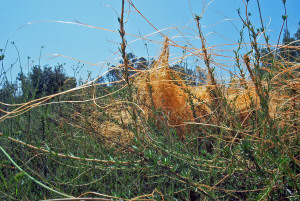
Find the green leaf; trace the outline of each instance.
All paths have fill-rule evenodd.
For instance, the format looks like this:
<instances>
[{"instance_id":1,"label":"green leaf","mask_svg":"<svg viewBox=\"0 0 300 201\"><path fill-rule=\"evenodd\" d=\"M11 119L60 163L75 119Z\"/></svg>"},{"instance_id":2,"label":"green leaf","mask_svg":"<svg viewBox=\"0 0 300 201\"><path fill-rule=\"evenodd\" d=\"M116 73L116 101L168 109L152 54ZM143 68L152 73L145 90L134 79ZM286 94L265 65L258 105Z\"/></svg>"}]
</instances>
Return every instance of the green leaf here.
<instances>
[{"instance_id":1,"label":"green leaf","mask_svg":"<svg viewBox=\"0 0 300 201\"><path fill-rule=\"evenodd\" d=\"M285 21L286 20L288 16L286 15L282 15L282 19Z\"/></svg>"},{"instance_id":2,"label":"green leaf","mask_svg":"<svg viewBox=\"0 0 300 201\"><path fill-rule=\"evenodd\" d=\"M4 59L5 56L3 54L1 55L0 56L0 61Z\"/></svg>"},{"instance_id":3,"label":"green leaf","mask_svg":"<svg viewBox=\"0 0 300 201\"><path fill-rule=\"evenodd\" d=\"M14 176L14 178L17 182L24 178L26 175L24 172L25 171L22 171L18 173Z\"/></svg>"}]
</instances>

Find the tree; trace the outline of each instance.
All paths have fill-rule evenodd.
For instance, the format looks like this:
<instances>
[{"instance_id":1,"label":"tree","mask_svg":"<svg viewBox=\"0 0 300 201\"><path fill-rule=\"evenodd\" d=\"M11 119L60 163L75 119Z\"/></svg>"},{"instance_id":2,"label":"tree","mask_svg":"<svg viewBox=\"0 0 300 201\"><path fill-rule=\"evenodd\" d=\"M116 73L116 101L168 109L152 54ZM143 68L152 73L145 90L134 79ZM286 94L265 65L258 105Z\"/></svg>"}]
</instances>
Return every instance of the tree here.
<instances>
[{"instance_id":1,"label":"tree","mask_svg":"<svg viewBox=\"0 0 300 201\"><path fill-rule=\"evenodd\" d=\"M189 69L187 65L183 63L179 63L181 64L176 64L170 67L171 69L180 73L183 80L187 81L190 85L200 85L204 83L206 79L206 75L202 72L195 68L193 69ZM132 76L138 72L141 71L145 70L149 68L153 65L155 61L152 59L149 61L143 57L137 57L132 53L128 53L127 55L128 61L129 67L130 65L129 72L129 76ZM111 65L111 69L106 75L106 79L98 79L98 83L102 83L106 81L110 83L109 85L112 86L118 85L120 83L114 83L123 79L123 70L121 67L117 67L113 65L112 67ZM119 62L120 66L124 63L122 59Z\"/></svg>"},{"instance_id":2,"label":"tree","mask_svg":"<svg viewBox=\"0 0 300 201\"><path fill-rule=\"evenodd\" d=\"M290 65L286 62L296 63L300 63L300 28L298 28L298 29L294 35L294 37L293 38L288 30L284 30L284 32L282 42L282 48L278 49L277 54L275 60L282 63L284 62L284 66L286 67ZM262 69L266 69L267 71L263 71L262 75L265 75L268 70L272 68L278 68L278 65L273 66L274 59L274 55L269 53L269 52L266 48L262 48L261 51L261 63ZM299 68L295 70L298 71L300 70ZM300 21L298 24L299 24L300 27ZM272 70L276 70L278 69L274 69Z\"/></svg>"},{"instance_id":3,"label":"tree","mask_svg":"<svg viewBox=\"0 0 300 201\"><path fill-rule=\"evenodd\" d=\"M137 57L132 53L128 53L127 55L128 61L129 67L130 65L129 72L129 76L131 76L138 72L146 69L152 65L153 61L148 61L143 57ZM117 85L119 83L112 83L119 81L123 79L124 69L120 68L122 67L112 66L111 65L111 69L106 75L106 81L109 82L111 86ZM122 58L119 62L120 66L124 63ZM104 81L102 78L100 81Z\"/></svg>"},{"instance_id":4,"label":"tree","mask_svg":"<svg viewBox=\"0 0 300 201\"><path fill-rule=\"evenodd\" d=\"M31 99L39 98L45 96L57 93L60 91L72 88L76 86L76 79L74 78L68 77L65 73L63 69L63 65L59 64L52 69L49 65L45 65L42 69L39 65L33 66L31 72L26 76L23 72L19 73L17 78L21 83L21 88L23 97Z\"/></svg>"},{"instance_id":5,"label":"tree","mask_svg":"<svg viewBox=\"0 0 300 201\"><path fill-rule=\"evenodd\" d=\"M170 67L173 70L180 73L181 75L182 80L186 81L189 85L193 86L197 86L205 83L206 79L207 79L205 74L196 67L192 68L192 69L187 66L186 64L180 63L181 64L176 64Z\"/></svg>"},{"instance_id":6,"label":"tree","mask_svg":"<svg viewBox=\"0 0 300 201\"><path fill-rule=\"evenodd\" d=\"M300 40L300 27L297 32L293 35L295 36L293 37L290 36L290 32L287 30L284 31L283 39L282 44L284 45L282 49L281 47L280 53L280 57L285 60L290 62L294 62L299 61L300 53L300 49L298 49L300 45L300 42L296 40ZM299 24L300 26L300 21Z\"/></svg>"},{"instance_id":7,"label":"tree","mask_svg":"<svg viewBox=\"0 0 300 201\"><path fill-rule=\"evenodd\" d=\"M6 80L3 84L2 88L0 90L0 102L9 103L13 103L15 98L17 95L18 88L16 83L10 83L7 81Z\"/></svg>"}]
</instances>

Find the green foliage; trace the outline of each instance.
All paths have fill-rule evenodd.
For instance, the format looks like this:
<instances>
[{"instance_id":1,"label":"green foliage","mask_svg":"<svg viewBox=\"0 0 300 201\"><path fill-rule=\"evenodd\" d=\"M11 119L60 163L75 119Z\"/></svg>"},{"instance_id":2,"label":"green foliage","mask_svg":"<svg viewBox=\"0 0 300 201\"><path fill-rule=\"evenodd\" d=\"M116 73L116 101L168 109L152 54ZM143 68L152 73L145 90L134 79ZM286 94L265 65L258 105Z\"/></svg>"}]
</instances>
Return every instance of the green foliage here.
<instances>
[{"instance_id":1,"label":"green foliage","mask_svg":"<svg viewBox=\"0 0 300 201\"><path fill-rule=\"evenodd\" d=\"M300 27L294 35L292 38L288 30L285 30L284 33L283 37L282 44L287 46L288 47L283 47L280 52L280 55L281 59L286 61L293 62L299 62L300 54L300 50L296 47L299 47L300 45ZM300 26L300 21L299 24Z\"/></svg>"},{"instance_id":2,"label":"green foliage","mask_svg":"<svg viewBox=\"0 0 300 201\"><path fill-rule=\"evenodd\" d=\"M132 199L181 200L299 200L300 188L299 181L299 109L295 99L299 94L294 87L287 88L293 92L284 94L292 97L276 109L277 118L270 118L270 112L266 109L270 103L271 89L276 87L271 81L275 76L275 68L280 78L278 88L289 86L294 78L279 71L281 66L288 67L299 60L299 50L291 48L287 51L280 48L276 58L270 56L270 50L261 48L257 41L257 33L266 28L255 29L251 22L240 17L244 24L238 42L238 48L234 51L236 66L239 70L242 88L247 90L246 79L246 72L253 75L251 80L257 91L260 101L260 107L255 107L253 99L249 107L251 111L246 120L241 121L238 113L230 107L230 103L222 93L214 103L206 105L214 110L206 119L199 117L195 123L184 130L184 137L180 137L177 127L170 126L167 115L159 108L147 108L154 115L146 118L141 110L134 109L130 100L136 93L137 87L130 84L132 97L123 83L117 82L124 79L123 58L117 66L111 66L110 72L93 84L48 100L47 96L67 90L76 86L76 80L65 75L62 64L52 67L34 66L27 75L21 72L16 83L3 82L0 91L0 146L7 152L0 152L0 200L31 200L58 199L65 195L71 195L75 197L102 198L120 200ZM180 73L187 85L196 86L205 83L207 77L202 73L194 70L198 63L188 67L187 60L169 68ZM129 76L145 71L153 65L154 60L147 60L129 53L126 57L131 67L128 72ZM244 32L250 33L251 51L244 55L242 44L245 39ZM292 38L286 30L282 44L288 44L299 39L300 29ZM205 65L211 68L211 77L216 72L211 58L207 51ZM104 131L112 129L115 133L110 135ZM243 66L249 64L248 72ZM272 69L264 73L263 68ZM196 107L190 97L191 106ZM199 16L195 15L196 20L200 20ZM295 41L295 47L300 45ZM129 140L123 138L128 135Z\"/></svg>"},{"instance_id":3,"label":"green foliage","mask_svg":"<svg viewBox=\"0 0 300 201\"><path fill-rule=\"evenodd\" d=\"M123 78L125 71L124 66L124 62L122 58L119 62L119 65L115 66L115 65L110 66L110 71L107 73L105 78L103 77L101 77L97 82L104 83L106 82L113 86L122 84L123 83L119 81L123 79ZM153 60L149 61L148 61L143 57L136 57L133 53L129 53L127 54L128 64L130 67L128 71L128 75L131 76L138 72L139 71L146 70L144 69L150 68L153 63Z\"/></svg>"},{"instance_id":4,"label":"green foliage","mask_svg":"<svg viewBox=\"0 0 300 201\"><path fill-rule=\"evenodd\" d=\"M39 98L57 93L64 90L72 88L76 86L76 80L67 76L63 70L63 65L59 64L53 68L47 65L42 68L37 65L33 67L30 73L26 76L23 72L19 73L17 78L21 83L22 95L26 97L23 97L28 100L33 99Z\"/></svg>"},{"instance_id":5,"label":"green foliage","mask_svg":"<svg viewBox=\"0 0 300 201\"><path fill-rule=\"evenodd\" d=\"M278 49L278 55L276 55L276 61L278 62L285 63L283 62L299 63L300 61L300 52L299 48L300 44L299 39L300 41L300 29L299 27L295 34L294 32L294 37L292 37L289 31L285 29L283 35L282 43L282 47ZM261 65L266 68L270 70L272 66L275 66L271 63L273 63L274 55L267 49L269 48L262 48L261 51L262 62ZM280 65L276 65L276 67L280 67ZM270 49L273 51L274 53L274 49ZM282 64L283 67L286 64ZM299 71L299 68L296 70ZM277 69L273 69L271 70L275 70ZM299 24L300 26L300 21Z\"/></svg>"}]
</instances>

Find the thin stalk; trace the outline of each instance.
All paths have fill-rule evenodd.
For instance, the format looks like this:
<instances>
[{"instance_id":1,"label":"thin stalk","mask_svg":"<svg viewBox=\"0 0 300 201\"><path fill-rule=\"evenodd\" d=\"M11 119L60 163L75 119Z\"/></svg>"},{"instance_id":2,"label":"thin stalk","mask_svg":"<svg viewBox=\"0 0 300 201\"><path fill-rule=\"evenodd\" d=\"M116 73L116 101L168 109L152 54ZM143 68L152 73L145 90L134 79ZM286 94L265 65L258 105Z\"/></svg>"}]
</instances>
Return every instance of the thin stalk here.
<instances>
[{"instance_id":1,"label":"thin stalk","mask_svg":"<svg viewBox=\"0 0 300 201\"><path fill-rule=\"evenodd\" d=\"M213 73L213 71L210 65L210 56L207 51L207 49L205 45L205 39L202 32L200 24L200 17L198 16L196 16L195 21L196 19L197 27L199 32L199 36L201 40L202 46L202 51L204 55L204 60L205 64L208 69L209 76L211 80L210 79L211 83L211 84L216 86L217 83L216 83Z\"/></svg>"},{"instance_id":2,"label":"thin stalk","mask_svg":"<svg viewBox=\"0 0 300 201\"><path fill-rule=\"evenodd\" d=\"M218 98L221 97L222 97L221 91L218 87L213 71L210 64L211 63L209 54L207 51L205 39L202 32L200 24L200 17L196 15L195 18L199 34L200 40L201 38L202 50L205 64L208 70L208 75L212 86L214 86L210 91L211 94L214 100L215 107L217 107L218 103Z\"/></svg>"},{"instance_id":3,"label":"thin stalk","mask_svg":"<svg viewBox=\"0 0 300 201\"><path fill-rule=\"evenodd\" d=\"M119 18L120 28L119 32L122 40L120 52L121 52L124 63L124 73L123 75L128 87L128 100L131 102L133 102L133 97L131 84L129 78L129 72L128 67L129 69L129 64L128 59L126 53L126 49L127 43L125 37L126 31L125 33L124 24L124 10L125 2L126 1L122 0L122 4L121 17ZM132 105L132 117L134 121L136 130L136 134L137 134L138 128L137 123L137 119L136 110L134 105Z\"/></svg>"},{"instance_id":4,"label":"thin stalk","mask_svg":"<svg viewBox=\"0 0 300 201\"><path fill-rule=\"evenodd\" d=\"M280 32L277 43L276 50L274 56L274 60L275 60L277 55L279 43L281 36L283 28L287 18L287 14L286 5L285 4L286 0L283 0L284 7L285 11L285 15L283 16L282 17L283 21Z\"/></svg>"},{"instance_id":5,"label":"thin stalk","mask_svg":"<svg viewBox=\"0 0 300 201\"><path fill-rule=\"evenodd\" d=\"M247 15L247 20L245 20L241 17L240 12L238 14L244 25L248 29L249 33L249 36L251 44L252 51L254 52L254 56L255 58L253 63L254 69L255 70L251 69L250 64L250 60L249 56L245 54L244 59L248 72L249 70L250 76L255 85L256 91L260 99L260 104L263 111L266 116L266 119L270 127L270 125L271 121L269 111L269 98L270 86L268 82L266 87L263 87L262 82L262 75L261 68L260 64L261 54L258 42L257 43L258 37L258 30L257 32L252 24L249 20Z\"/></svg>"},{"instance_id":6,"label":"thin stalk","mask_svg":"<svg viewBox=\"0 0 300 201\"><path fill-rule=\"evenodd\" d=\"M260 18L262 29L263 34L266 42L267 48L270 54L272 55L272 52L269 45L269 37L266 36L265 29L262 17L261 11L260 4L259 0L257 0L257 3L259 11Z\"/></svg>"}]
</instances>

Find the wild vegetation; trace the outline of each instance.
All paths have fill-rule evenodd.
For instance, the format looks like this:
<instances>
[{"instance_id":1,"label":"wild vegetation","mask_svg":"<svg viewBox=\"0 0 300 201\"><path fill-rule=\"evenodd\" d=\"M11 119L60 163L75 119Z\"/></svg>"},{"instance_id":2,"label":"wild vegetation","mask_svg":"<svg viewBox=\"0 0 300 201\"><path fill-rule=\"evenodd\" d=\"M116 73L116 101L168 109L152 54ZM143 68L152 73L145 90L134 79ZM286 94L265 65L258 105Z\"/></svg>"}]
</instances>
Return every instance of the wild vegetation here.
<instances>
[{"instance_id":1,"label":"wild vegetation","mask_svg":"<svg viewBox=\"0 0 300 201\"><path fill-rule=\"evenodd\" d=\"M126 31L124 25L125 1L123 0L119 19L120 49L121 60L118 65L108 65L109 69L105 75L83 82L66 75L61 64L53 67L36 65L26 74L21 69L16 82L9 82L2 63L0 98L0 199L5 200L299 200L300 191L299 118L299 85L300 28L292 38L287 29L279 33L283 35L282 43L270 44L265 25L261 17L259 1L257 1L261 21L257 26L251 22L248 11L244 14L238 10L237 14L243 24L240 31L240 36L233 51L235 73L231 72L230 82L217 79L216 72L223 66L213 60L218 55L208 46L201 27L201 16L195 15L195 25L200 48L179 45L169 36L163 35L162 47L159 57L151 59L136 56L127 50ZM170 64L169 46L173 46L184 49L182 57L176 64ZM141 14L131 1L127 1L131 7ZM287 15L283 15L283 28L286 22ZM195 63L189 64L186 59L191 59ZM0 59L5 59L4 53Z\"/></svg>"}]
</instances>

